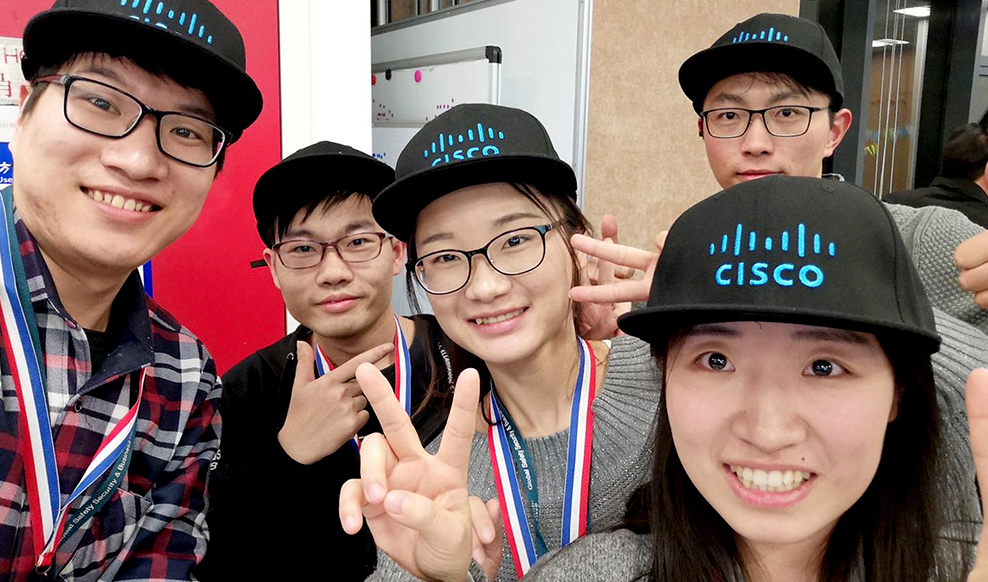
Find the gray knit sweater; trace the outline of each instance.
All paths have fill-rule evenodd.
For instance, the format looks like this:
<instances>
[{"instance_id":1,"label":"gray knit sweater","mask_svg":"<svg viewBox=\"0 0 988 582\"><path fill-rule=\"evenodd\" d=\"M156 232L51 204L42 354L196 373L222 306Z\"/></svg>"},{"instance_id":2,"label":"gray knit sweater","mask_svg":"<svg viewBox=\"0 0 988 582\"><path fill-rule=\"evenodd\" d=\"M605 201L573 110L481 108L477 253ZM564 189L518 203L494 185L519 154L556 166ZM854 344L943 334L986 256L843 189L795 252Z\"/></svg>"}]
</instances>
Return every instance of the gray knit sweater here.
<instances>
[{"instance_id":1,"label":"gray knit sweater","mask_svg":"<svg viewBox=\"0 0 988 582\"><path fill-rule=\"evenodd\" d=\"M632 491L642 483L650 469L652 433L659 396L659 383L649 345L633 337L621 336L612 341L605 378L593 404L594 424L589 500L590 532L606 531L615 528L624 516L626 502ZM526 439L537 475L540 505L539 528L550 551L560 547L563 497L568 441L568 429L549 436ZM485 500L496 498L497 494L486 434L477 433L474 438L470 458L468 484L469 493ZM412 576L399 568L380 551L378 570L367 580L415 580ZM497 582L517 580L510 549L505 539L502 549L503 559ZM438 439L426 447L433 454L438 448Z\"/></svg>"},{"instance_id":2,"label":"gray knit sweater","mask_svg":"<svg viewBox=\"0 0 988 582\"><path fill-rule=\"evenodd\" d=\"M954 253L958 245L985 229L968 220L960 211L934 206L915 208L894 204L886 204L898 228L907 249L919 274L930 301L933 306L988 333L988 310L981 309L974 301L972 294L961 289L957 281L959 270L954 261Z\"/></svg>"}]
</instances>

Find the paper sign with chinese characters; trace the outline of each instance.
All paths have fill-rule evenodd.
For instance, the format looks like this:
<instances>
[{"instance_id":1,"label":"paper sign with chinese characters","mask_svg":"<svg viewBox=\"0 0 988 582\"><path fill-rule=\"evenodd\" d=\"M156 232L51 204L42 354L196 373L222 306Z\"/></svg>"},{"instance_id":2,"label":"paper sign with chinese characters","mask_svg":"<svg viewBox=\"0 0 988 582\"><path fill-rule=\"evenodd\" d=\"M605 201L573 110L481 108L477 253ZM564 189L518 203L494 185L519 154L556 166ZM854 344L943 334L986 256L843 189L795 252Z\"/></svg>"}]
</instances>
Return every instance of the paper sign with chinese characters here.
<instances>
[{"instance_id":1,"label":"paper sign with chinese characters","mask_svg":"<svg viewBox=\"0 0 988 582\"><path fill-rule=\"evenodd\" d=\"M23 55L22 38L0 37L0 105L17 105L18 99L18 89L23 80L23 74L21 70L21 59Z\"/></svg>"}]
</instances>

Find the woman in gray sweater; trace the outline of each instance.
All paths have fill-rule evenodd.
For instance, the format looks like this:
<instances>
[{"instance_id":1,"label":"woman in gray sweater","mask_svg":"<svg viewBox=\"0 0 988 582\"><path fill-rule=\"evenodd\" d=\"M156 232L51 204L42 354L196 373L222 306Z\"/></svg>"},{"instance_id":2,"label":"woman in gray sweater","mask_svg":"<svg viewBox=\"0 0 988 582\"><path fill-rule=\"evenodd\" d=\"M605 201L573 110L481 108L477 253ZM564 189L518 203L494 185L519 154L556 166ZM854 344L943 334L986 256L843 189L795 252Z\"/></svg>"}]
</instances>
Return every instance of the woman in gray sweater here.
<instances>
[{"instance_id":1,"label":"woman in gray sweater","mask_svg":"<svg viewBox=\"0 0 988 582\"><path fill-rule=\"evenodd\" d=\"M930 356L940 346L932 311L887 211L863 189L806 178L771 177L732 188L687 210L673 227L657 268L648 305L621 319L622 330L648 340L665 371L664 397L659 409L648 509L636 519L640 533L624 530L587 536L535 566L528 574L535 580L770 581L793 580L899 581L962 580L974 556L941 541L945 510L955 500L938 495L937 473L944 452ZM467 575L466 551L483 560L484 543L470 543L471 532L487 527L483 512L471 511L462 484L466 474L466 439L445 443L436 458L408 451L396 429L376 444L394 452L388 464L380 453L368 457L366 475L377 475L390 489L382 510L407 529L406 551L391 554L403 568L421 577L459 582ZM968 390L972 432L988 431L988 371L972 373ZM359 510L361 483L353 482L340 500L344 520ZM984 434L973 442L979 464L988 458ZM986 581L988 563L976 564L969 580ZM451 415L448 434L463 434L461 419ZM460 381L467 397L476 391L474 375ZM374 531L379 545L394 532ZM486 576L473 565L470 577ZM385 403L368 395L375 408Z\"/></svg>"},{"instance_id":2,"label":"woman in gray sweater","mask_svg":"<svg viewBox=\"0 0 988 582\"><path fill-rule=\"evenodd\" d=\"M503 545L496 535L500 566L496 580L507 581L519 579L539 558L591 531L606 531L620 523L629 494L646 480L653 419L658 402L658 379L645 342L625 336L611 342L587 341L577 335L581 317L567 293L581 278L582 261L569 245L570 235L591 230L576 203L576 178L570 166L558 158L540 122L528 113L507 107L467 104L449 110L423 126L398 158L395 183L375 197L373 211L378 224L408 245L408 274L428 293L430 304L443 331L458 345L484 360L490 380L482 386L483 399L472 436L468 469L470 494L502 510L492 525L503 525ZM445 435L426 447L436 451ZM378 562L388 568L386 556Z\"/></svg>"}]
</instances>

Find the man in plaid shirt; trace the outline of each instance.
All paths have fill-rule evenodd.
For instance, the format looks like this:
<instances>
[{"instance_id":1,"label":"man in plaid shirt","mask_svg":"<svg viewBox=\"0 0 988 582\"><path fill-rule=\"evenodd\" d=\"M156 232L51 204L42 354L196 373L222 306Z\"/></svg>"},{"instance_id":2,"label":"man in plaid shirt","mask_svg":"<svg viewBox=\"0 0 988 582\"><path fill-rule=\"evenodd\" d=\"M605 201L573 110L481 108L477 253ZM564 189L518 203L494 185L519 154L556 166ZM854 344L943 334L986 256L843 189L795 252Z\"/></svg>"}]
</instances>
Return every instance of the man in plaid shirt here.
<instances>
[{"instance_id":1,"label":"man in plaid shirt","mask_svg":"<svg viewBox=\"0 0 988 582\"><path fill-rule=\"evenodd\" d=\"M58 0L52 9L36 15L25 28L23 69L28 83L20 89L21 112L10 147L15 162L12 195L4 193L5 267L13 265L0 312L2 392L0 419L0 581L43 580L187 580L206 550L204 480L218 445L218 383L213 362L202 343L145 294L136 269L184 233L197 218L228 146L258 117L261 94L246 73L243 41L235 25L206 0ZM12 304L22 305L28 326L16 327ZM24 346L37 345L38 357L18 357ZM34 364L41 380L20 371Z\"/></svg>"}]
</instances>

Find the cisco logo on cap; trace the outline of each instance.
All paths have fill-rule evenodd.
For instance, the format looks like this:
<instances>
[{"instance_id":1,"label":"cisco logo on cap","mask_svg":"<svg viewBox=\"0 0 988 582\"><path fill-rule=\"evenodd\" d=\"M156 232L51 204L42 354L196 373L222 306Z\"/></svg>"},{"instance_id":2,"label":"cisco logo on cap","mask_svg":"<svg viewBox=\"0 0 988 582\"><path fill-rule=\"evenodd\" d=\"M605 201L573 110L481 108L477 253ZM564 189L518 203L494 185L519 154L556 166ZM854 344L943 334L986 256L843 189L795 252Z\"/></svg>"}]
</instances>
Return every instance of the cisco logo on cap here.
<instances>
[{"instance_id":1,"label":"cisco logo on cap","mask_svg":"<svg viewBox=\"0 0 988 582\"><path fill-rule=\"evenodd\" d=\"M431 148L423 149L424 159L434 158L430 165L435 166L442 164L474 158L500 155L500 148L493 142L504 140L504 133L489 127L485 128L481 122L477 126L457 135L440 133L437 140L431 143Z\"/></svg>"},{"instance_id":2,"label":"cisco logo on cap","mask_svg":"<svg viewBox=\"0 0 988 582\"><path fill-rule=\"evenodd\" d=\"M710 243L709 255L732 255L740 258L744 250L751 252L764 249L763 257L778 254L778 260L763 260L749 264L742 260L728 260L716 268L713 277L718 286L761 286L772 284L782 287L800 286L811 289L821 287L825 281L824 269L818 263L836 256L836 244L832 242L825 243L819 234L807 235L805 224L799 223L792 237L787 229L776 239L765 235L760 243L758 234L752 230L745 235L743 224L738 224L733 235L724 234L719 241Z\"/></svg>"},{"instance_id":3,"label":"cisco logo on cap","mask_svg":"<svg viewBox=\"0 0 988 582\"><path fill-rule=\"evenodd\" d=\"M172 30L194 38L202 39L208 44L212 44L213 36L207 33L206 26L200 21L196 22L199 17L197 13L171 9L166 2L154 0L119 0L121 7L126 8L133 12L129 17L153 26L167 30Z\"/></svg>"},{"instance_id":4,"label":"cisco logo on cap","mask_svg":"<svg viewBox=\"0 0 988 582\"><path fill-rule=\"evenodd\" d=\"M756 41L781 42L789 42L789 36L775 30L773 26L766 30L751 32L741 32L736 36L732 38L732 44Z\"/></svg>"}]
</instances>

